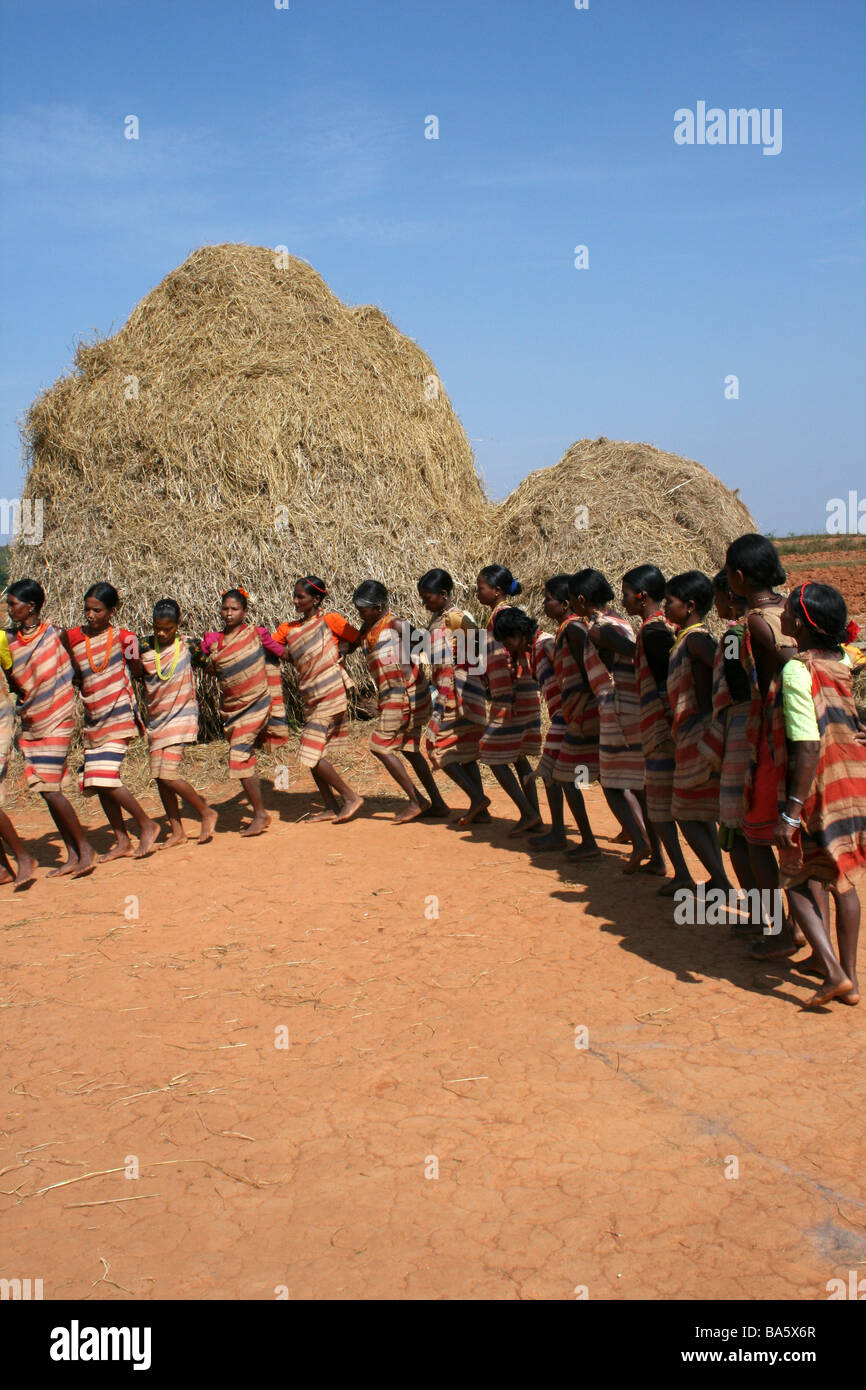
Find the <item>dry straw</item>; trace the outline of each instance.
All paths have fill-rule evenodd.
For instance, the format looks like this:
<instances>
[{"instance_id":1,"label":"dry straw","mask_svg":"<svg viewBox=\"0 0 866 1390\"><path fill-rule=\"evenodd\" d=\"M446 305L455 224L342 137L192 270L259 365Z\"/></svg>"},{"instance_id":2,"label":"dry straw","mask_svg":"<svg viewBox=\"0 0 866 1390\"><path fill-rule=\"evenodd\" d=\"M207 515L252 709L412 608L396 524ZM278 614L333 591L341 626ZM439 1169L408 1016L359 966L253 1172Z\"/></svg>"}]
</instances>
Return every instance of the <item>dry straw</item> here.
<instances>
[{"instance_id":1,"label":"dry straw","mask_svg":"<svg viewBox=\"0 0 866 1390\"><path fill-rule=\"evenodd\" d=\"M230 244L200 248L141 301L117 335L79 346L72 371L35 399L23 426L29 467L24 496L44 499L44 544L17 544L11 569L16 578L27 572L45 584L54 621L80 622L85 589L97 580L110 580L122 595L121 621L146 632L153 602L167 595L179 601L190 634L217 626L220 590L239 583L251 594L253 619L271 627L293 615L292 587L299 574L318 574L329 584L333 605L352 617L351 591L365 577L386 583L396 612L420 619L416 579L431 566L445 566L458 582L457 600L472 607L475 572L484 563L506 563L524 584L526 605L538 612L543 581L551 573L593 564L616 582L628 566L651 559L667 573L691 567L716 569L731 538L755 525L743 503L700 465L645 445L582 440L556 466L532 473L500 507L492 507L477 474L468 440L429 357L374 307L346 307L307 263L269 249ZM216 731L213 690L204 686L205 728ZM577 507L587 507L588 528L576 529ZM353 658L354 675L364 681L359 658Z\"/></svg>"},{"instance_id":2,"label":"dry straw","mask_svg":"<svg viewBox=\"0 0 866 1390\"><path fill-rule=\"evenodd\" d=\"M700 464L645 444L598 439L575 442L557 465L532 472L496 510L488 558L508 565L524 586L523 603L537 613L547 577L591 566L605 573L617 593L622 573L639 563L656 563L666 576L696 568L712 575L722 566L728 543L740 534L757 529L752 516L739 497Z\"/></svg>"},{"instance_id":3,"label":"dry straw","mask_svg":"<svg viewBox=\"0 0 866 1390\"><path fill-rule=\"evenodd\" d=\"M152 603L165 595L177 598L191 633L218 626L219 593L239 583L252 595L254 619L270 626L293 616L292 583L305 572L325 578L336 605L351 617L350 592L366 577L386 582L399 612L419 614L415 582L424 569L440 564L461 577L489 508L464 431L429 357L375 308L344 306L310 265L268 249L231 244L200 248L141 301L117 335L78 347L74 370L34 400L24 424L30 466L24 495L44 498L44 544L16 549L12 573L28 572L45 584L54 620L80 621L84 591L96 580L110 580L123 595L122 620L132 629L147 630Z\"/></svg>"}]
</instances>

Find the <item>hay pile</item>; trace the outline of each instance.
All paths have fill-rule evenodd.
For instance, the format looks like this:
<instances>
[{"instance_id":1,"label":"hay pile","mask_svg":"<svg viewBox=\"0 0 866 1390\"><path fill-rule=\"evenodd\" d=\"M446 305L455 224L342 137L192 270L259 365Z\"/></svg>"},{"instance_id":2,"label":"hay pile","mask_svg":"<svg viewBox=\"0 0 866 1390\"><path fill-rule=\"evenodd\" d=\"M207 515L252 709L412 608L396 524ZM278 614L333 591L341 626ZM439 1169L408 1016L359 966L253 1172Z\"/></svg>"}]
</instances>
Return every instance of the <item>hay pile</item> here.
<instances>
[{"instance_id":1,"label":"hay pile","mask_svg":"<svg viewBox=\"0 0 866 1390\"><path fill-rule=\"evenodd\" d=\"M24 496L44 499L44 544L34 548L18 543L11 573L30 573L46 585L54 620L80 621L84 590L97 579L113 582L123 596L122 621L143 631L153 602L166 594L179 600L190 632L218 626L219 592L238 582L252 594L255 620L270 624L295 616L290 593L299 573L314 572L329 581L336 604L351 617L351 590L364 578L381 578L393 592L395 608L408 616L419 614L415 580L434 563L467 575L467 539L475 540L489 509L465 434L429 358L376 308L344 306L308 264L265 248L229 244L200 248L142 300L117 335L78 347L73 370L36 399L25 418L24 439L30 466Z\"/></svg>"},{"instance_id":2,"label":"hay pile","mask_svg":"<svg viewBox=\"0 0 866 1390\"><path fill-rule=\"evenodd\" d=\"M577 441L556 465L532 472L496 510L486 544L488 560L507 564L523 585L522 603L537 613L545 579L554 573L592 567L604 572L616 591L623 572L638 563L656 563L667 576L695 567L712 575L721 567L728 543L739 534L758 529L746 506L701 464L647 445L601 439Z\"/></svg>"}]
</instances>

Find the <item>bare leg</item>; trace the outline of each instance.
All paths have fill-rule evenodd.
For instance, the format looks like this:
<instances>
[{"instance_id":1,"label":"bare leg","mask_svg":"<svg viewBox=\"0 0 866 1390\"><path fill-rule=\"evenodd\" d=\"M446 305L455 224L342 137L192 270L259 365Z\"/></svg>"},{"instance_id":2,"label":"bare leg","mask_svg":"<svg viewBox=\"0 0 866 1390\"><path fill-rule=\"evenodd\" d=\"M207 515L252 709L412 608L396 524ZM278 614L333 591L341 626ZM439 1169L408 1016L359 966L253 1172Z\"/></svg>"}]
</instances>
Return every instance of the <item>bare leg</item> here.
<instances>
[{"instance_id":1,"label":"bare leg","mask_svg":"<svg viewBox=\"0 0 866 1390\"><path fill-rule=\"evenodd\" d=\"M443 770L469 796L470 804L468 811L458 818L458 824L462 826L467 824L489 822L491 818L487 809L490 804L490 798L485 795L479 764L475 760L462 764L448 763Z\"/></svg>"},{"instance_id":2,"label":"bare leg","mask_svg":"<svg viewBox=\"0 0 866 1390\"><path fill-rule=\"evenodd\" d=\"M642 871L663 877L667 874L662 844L656 829L648 816L645 787L634 794L639 804L641 815L641 825L650 846L651 854L650 861L642 866Z\"/></svg>"},{"instance_id":3,"label":"bare leg","mask_svg":"<svg viewBox=\"0 0 866 1390\"><path fill-rule=\"evenodd\" d=\"M726 875L715 823L690 820L677 822L687 842L698 857L710 876L710 886L714 889L720 889L726 894L731 890L732 886Z\"/></svg>"},{"instance_id":4,"label":"bare leg","mask_svg":"<svg viewBox=\"0 0 866 1390\"><path fill-rule=\"evenodd\" d=\"M325 801L326 810L323 814L310 817L311 822L326 819L333 819L335 823L348 821L356 815L363 805L363 800L337 772L329 760L322 758L312 772L313 778Z\"/></svg>"},{"instance_id":5,"label":"bare leg","mask_svg":"<svg viewBox=\"0 0 866 1390\"><path fill-rule=\"evenodd\" d=\"M530 837L529 844L535 851L559 850L564 849L568 844L564 822L564 797L562 784L551 782L545 785L546 794L551 814L551 830L544 835Z\"/></svg>"},{"instance_id":6,"label":"bare leg","mask_svg":"<svg viewBox=\"0 0 866 1390\"><path fill-rule=\"evenodd\" d=\"M541 818L522 788L511 765L499 764L490 768L499 784L512 800L520 812L520 820L510 833L514 835L536 828L541 822Z\"/></svg>"},{"instance_id":7,"label":"bare leg","mask_svg":"<svg viewBox=\"0 0 866 1390\"><path fill-rule=\"evenodd\" d=\"M749 953L757 959L782 959L795 954L806 942L797 919L786 914L780 932L751 946ZM751 869L755 884L762 891L780 892L780 879L778 865L774 851L771 846L748 844Z\"/></svg>"},{"instance_id":8,"label":"bare leg","mask_svg":"<svg viewBox=\"0 0 866 1390\"><path fill-rule=\"evenodd\" d=\"M83 828L73 808L65 796L60 792L48 792L42 791L42 795L48 810L62 838L67 851L67 862L55 869L50 871L48 877L54 877L70 874L74 877L83 876L91 871L97 861L95 854L86 836Z\"/></svg>"},{"instance_id":9,"label":"bare leg","mask_svg":"<svg viewBox=\"0 0 866 1390\"><path fill-rule=\"evenodd\" d=\"M836 904L836 923L839 957L842 970L852 984L851 992L839 996L844 1003L853 1005L859 1002L859 986L856 969L856 963L860 921L860 901L856 890L852 887L845 891L831 890Z\"/></svg>"},{"instance_id":10,"label":"bare leg","mask_svg":"<svg viewBox=\"0 0 866 1390\"><path fill-rule=\"evenodd\" d=\"M689 872L680 844L676 823L672 821L652 823L670 859L674 872L674 878L666 881L658 891L660 896L674 896L682 887L694 892L696 886Z\"/></svg>"},{"instance_id":11,"label":"bare leg","mask_svg":"<svg viewBox=\"0 0 866 1390\"><path fill-rule=\"evenodd\" d=\"M262 834L269 827L270 819L264 808L260 781L258 775L254 774L240 779L243 788L250 802L253 813L252 821L240 832L242 837L252 837Z\"/></svg>"},{"instance_id":12,"label":"bare leg","mask_svg":"<svg viewBox=\"0 0 866 1390\"><path fill-rule=\"evenodd\" d=\"M631 873L635 872L644 858L651 854L651 844L644 830L642 818L635 814L633 797L630 801L625 791L621 789L602 787L607 803L622 827L629 834L633 847L632 854L624 867L624 872Z\"/></svg>"},{"instance_id":13,"label":"bare leg","mask_svg":"<svg viewBox=\"0 0 866 1390\"><path fill-rule=\"evenodd\" d=\"M166 779L159 778L156 783L169 823L171 833L163 848L170 847L184 842L186 838L180 818L179 798L186 802L194 810L201 820L201 830L197 843L204 844L212 840L218 812L214 811L185 779Z\"/></svg>"},{"instance_id":14,"label":"bare leg","mask_svg":"<svg viewBox=\"0 0 866 1390\"><path fill-rule=\"evenodd\" d=\"M418 818L423 812L428 804L416 789L404 765L394 753L382 753L372 749L373 754L382 764L390 775L405 793L409 801L408 809L395 818L395 824L402 824Z\"/></svg>"},{"instance_id":15,"label":"bare leg","mask_svg":"<svg viewBox=\"0 0 866 1390\"><path fill-rule=\"evenodd\" d=\"M134 819L139 828L140 838L139 848L135 852L134 857L144 857L151 852L159 829L158 823L150 818L126 787L122 783L117 786L95 788L118 843L118 851L99 857L104 860L122 857L129 853L131 843L124 827L123 810Z\"/></svg>"},{"instance_id":16,"label":"bare leg","mask_svg":"<svg viewBox=\"0 0 866 1390\"><path fill-rule=\"evenodd\" d=\"M404 756L409 763L427 793L431 805L422 813L426 816L437 818L447 817L450 809L444 801L437 785L431 768L423 754L419 751L410 752L404 749Z\"/></svg>"},{"instance_id":17,"label":"bare leg","mask_svg":"<svg viewBox=\"0 0 866 1390\"><path fill-rule=\"evenodd\" d=\"M839 996L850 995L855 989L854 981L848 976L833 951L818 905L814 900L807 884L801 884L789 889L789 901L792 913L815 954L820 961L824 972L824 984L807 1002L805 1007L809 1008L824 1004ZM839 922L845 909L842 903L847 894L843 894L836 899Z\"/></svg>"},{"instance_id":18,"label":"bare leg","mask_svg":"<svg viewBox=\"0 0 866 1390\"><path fill-rule=\"evenodd\" d=\"M589 820L585 799L581 788L571 783L563 784L564 796L574 817L581 839L581 844L567 851L565 857L576 860L589 859L600 857L600 851Z\"/></svg>"},{"instance_id":19,"label":"bare leg","mask_svg":"<svg viewBox=\"0 0 866 1390\"><path fill-rule=\"evenodd\" d=\"M515 761L515 766L520 783L523 787L528 801L537 816L540 812L537 787L532 774L532 767L527 757L521 756Z\"/></svg>"},{"instance_id":20,"label":"bare leg","mask_svg":"<svg viewBox=\"0 0 866 1390\"><path fill-rule=\"evenodd\" d=\"M11 867L3 851L4 845L8 847L17 863L17 871L14 876L15 889L23 888L33 881L37 862L24 847L11 820L4 812L0 810L0 859L10 871L9 881L12 880Z\"/></svg>"}]
</instances>

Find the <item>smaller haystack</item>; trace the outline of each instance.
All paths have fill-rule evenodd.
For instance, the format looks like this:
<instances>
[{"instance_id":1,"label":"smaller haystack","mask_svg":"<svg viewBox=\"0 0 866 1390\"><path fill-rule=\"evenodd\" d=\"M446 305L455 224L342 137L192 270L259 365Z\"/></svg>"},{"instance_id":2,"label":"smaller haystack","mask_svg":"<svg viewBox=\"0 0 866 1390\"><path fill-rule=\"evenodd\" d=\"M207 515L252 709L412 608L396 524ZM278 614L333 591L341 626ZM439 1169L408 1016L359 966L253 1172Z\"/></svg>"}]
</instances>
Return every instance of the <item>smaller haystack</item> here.
<instances>
[{"instance_id":1,"label":"smaller haystack","mask_svg":"<svg viewBox=\"0 0 866 1390\"><path fill-rule=\"evenodd\" d=\"M554 573L592 567L605 573L615 590L624 571L639 563L656 563L667 576L693 567L712 574L721 567L730 540L757 527L744 502L701 464L645 444L600 439L576 442L556 465L532 472L496 510L487 544L488 560L507 564L523 585L523 602L533 611L538 611L545 579Z\"/></svg>"}]
</instances>

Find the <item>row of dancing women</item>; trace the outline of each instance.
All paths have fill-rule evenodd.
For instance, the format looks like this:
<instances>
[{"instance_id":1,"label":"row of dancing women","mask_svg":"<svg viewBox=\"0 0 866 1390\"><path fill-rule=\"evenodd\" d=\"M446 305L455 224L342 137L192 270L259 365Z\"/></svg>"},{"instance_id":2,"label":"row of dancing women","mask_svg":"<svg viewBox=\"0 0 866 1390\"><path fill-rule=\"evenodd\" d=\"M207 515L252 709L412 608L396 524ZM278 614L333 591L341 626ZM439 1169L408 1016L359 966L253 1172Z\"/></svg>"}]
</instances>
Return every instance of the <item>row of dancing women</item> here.
<instances>
[{"instance_id":1,"label":"row of dancing women","mask_svg":"<svg viewBox=\"0 0 866 1390\"><path fill-rule=\"evenodd\" d=\"M213 840L218 815L184 775L184 753L199 735L195 669L215 676L230 767L251 805L242 836L259 835L269 826L256 765L257 749L281 749L291 740L283 695L282 665L292 669L304 718L297 751L322 800L308 820L344 825L363 811L363 798L339 773L328 753L347 734L350 681L344 662L349 651L362 650L378 696L369 749L407 798L396 823L450 815L435 775L443 772L468 801L457 822L467 828L491 820L481 769L486 765L518 811L511 835L525 836L533 853L562 852L576 862L600 858L583 791L597 781L631 849L622 871L658 875L663 896L696 890L681 848L685 840L707 873L706 888L734 892L728 866L743 890L787 891L783 927L750 946L757 957L776 960L812 946L807 966L823 979L811 1003L857 1002L856 952L860 902L850 877L866 864L866 740L852 694L852 665L860 660L841 593L825 583L808 583L783 596L785 574L772 541L751 532L732 542L719 575L690 571L667 578L650 562L620 576L620 614L608 579L594 568L552 575L545 584L541 622L515 604L522 587L504 565L488 565L476 576L476 598L489 615L483 624L455 603L453 578L443 569L428 570L416 583L428 620L426 662L418 659L417 633L391 610L385 585L368 579L354 590L355 623L332 610L325 581L306 574L294 586L295 618L271 630L251 620L248 594L238 586L222 593L219 629L192 638L173 598L158 601L149 634L134 634L118 624L119 595L110 583L96 583L86 592L82 626L60 630L43 615L45 594L37 580L20 579L7 589L10 628L0 640L0 797L16 721L27 786L42 796L66 848L66 859L51 874L82 876L107 859L152 853L161 830L122 781L122 765L131 741L143 732L168 828L163 848L183 842L182 802L200 819L199 844ZM76 690L84 705L82 793L99 799L114 836L114 846L98 860L63 786L75 722ZM6 811L0 810L0 881L24 888L37 868ZM727 627L718 641L706 623L712 608ZM767 918L754 914L742 929L763 934ZM579 841L569 849L565 807L574 819ZM832 949L829 901L835 901L838 953ZM543 784L551 824L545 828L537 784ZM126 821L134 822L139 840L135 848ZM542 735L542 700L550 718Z\"/></svg>"}]
</instances>

